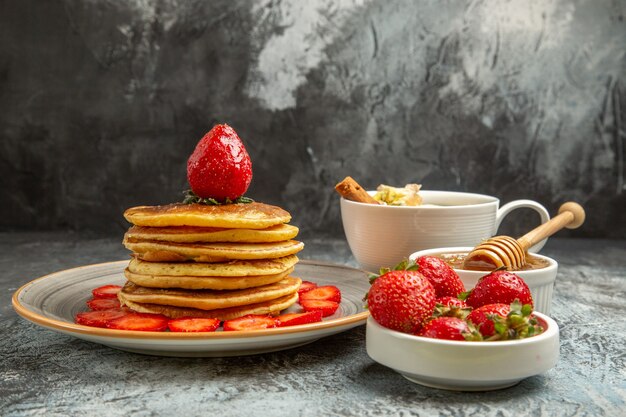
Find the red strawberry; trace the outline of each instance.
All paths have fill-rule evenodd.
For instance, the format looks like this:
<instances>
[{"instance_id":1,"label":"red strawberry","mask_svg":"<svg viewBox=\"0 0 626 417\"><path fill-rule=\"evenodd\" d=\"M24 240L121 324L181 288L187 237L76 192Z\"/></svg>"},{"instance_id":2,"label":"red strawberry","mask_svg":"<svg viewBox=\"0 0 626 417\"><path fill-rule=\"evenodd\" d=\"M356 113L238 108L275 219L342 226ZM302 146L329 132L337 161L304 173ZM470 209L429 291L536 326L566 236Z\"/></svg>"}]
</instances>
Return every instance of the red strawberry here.
<instances>
[{"instance_id":1,"label":"red strawberry","mask_svg":"<svg viewBox=\"0 0 626 417\"><path fill-rule=\"evenodd\" d=\"M159 332L167 329L169 319L166 316L158 314L142 313L137 313L133 312L112 320L107 323L108 328L121 330L142 331L154 331Z\"/></svg>"},{"instance_id":2,"label":"red strawberry","mask_svg":"<svg viewBox=\"0 0 626 417\"><path fill-rule=\"evenodd\" d=\"M475 310L469 315L467 320L478 326L478 329L486 340L507 340L527 338L541 333L543 329L538 323L537 319L532 314L532 308L529 304L523 305L516 301L509 305L503 304L495 304L483 306Z\"/></svg>"},{"instance_id":3,"label":"red strawberry","mask_svg":"<svg viewBox=\"0 0 626 417\"><path fill-rule=\"evenodd\" d=\"M516 274L503 270L499 270L482 277L477 283L475 287L471 290L465 300L468 305L474 308L480 307L484 305L497 303L510 304L516 300L523 304L528 304L533 307L533 301L531 293L526 283Z\"/></svg>"},{"instance_id":4,"label":"red strawberry","mask_svg":"<svg viewBox=\"0 0 626 417\"><path fill-rule=\"evenodd\" d=\"M118 285L106 285L93 289L92 292L94 298L117 298L118 293L122 287Z\"/></svg>"},{"instance_id":5,"label":"red strawberry","mask_svg":"<svg viewBox=\"0 0 626 417\"><path fill-rule=\"evenodd\" d=\"M446 297L441 297L436 299L436 304L440 304L447 307L452 307L467 308L468 306L465 301L459 299L455 297L449 296L444 296Z\"/></svg>"},{"instance_id":6,"label":"red strawberry","mask_svg":"<svg viewBox=\"0 0 626 417\"><path fill-rule=\"evenodd\" d=\"M338 303L341 302L341 291L335 286L329 286L320 286L312 289L300 295L300 301L307 300L318 300L333 301Z\"/></svg>"},{"instance_id":7,"label":"red strawberry","mask_svg":"<svg viewBox=\"0 0 626 417\"><path fill-rule=\"evenodd\" d=\"M87 305L90 309L94 311L105 310L118 309L121 307L120 303L118 299L108 298L95 298L87 301Z\"/></svg>"},{"instance_id":8,"label":"red strawberry","mask_svg":"<svg viewBox=\"0 0 626 417\"><path fill-rule=\"evenodd\" d=\"M506 318L510 311L510 306L507 304L487 304L474 310L467 316L466 320L473 323L476 326L478 330L485 338L493 336L495 332L494 324L495 320L494 316L498 316L504 319Z\"/></svg>"},{"instance_id":9,"label":"red strawberry","mask_svg":"<svg viewBox=\"0 0 626 417\"><path fill-rule=\"evenodd\" d=\"M404 262L391 271L385 269L381 270L382 275L374 279L367 297L367 301L370 313L376 322L385 327L402 332L415 334L419 331L425 320L431 316L435 305L435 289L429 280L416 270L418 266Z\"/></svg>"},{"instance_id":10,"label":"red strawberry","mask_svg":"<svg viewBox=\"0 0 626 417\"><path fill-rule=\"evenodd\" d=\"M223 325L223 331L237 331L254 330L272 328L277 327L277 321L274 317L263 315L255 315L251 314L239 318L225 321Z\"/></svg>"},{"instance_id":11,"label":"red strawberry","mask_svg":"<svg viewBox=\"0 0 626 417\"><path fill-rule=\"evenodd\" d=\"M82 325L94 327L107 327L107 324L111 321L122 317L129 314L129 310L125 309L114 309L110 310L93 311L78 313L75 317L75 322Z\"/></svg>"},{"instance_id":12,"label":"red strawberry","mask_svg":"<svg viewBox=\"0 0 626 417\"><path fill-rule=\"evenodd\" d=\"M280 315L276 318L278 321L278 327L281 327L297 325L319 322L322 320L322 310L314 310L309 312L299 313L289 313Z\"/></svg>"},{"instance_id":13,"label":"red strawberry","mask_svg":"<svg viewBox=\"0 0 626 417\"><path fill-rule=\"evenodd\" d=\"M168 320L168 329L173 332L214 332L219 326L221 322L219 319L213 318L180 317L182 318Z\"/></svg>"},{"instance_id":14,"label":"red strawberry","mask_svg":"<svg viewBox=\"0 0 626 417\"><path fill-rule=\"evenodd\" d=\"M465 292L465 286L456 272L442 259L434 256L421 256L416 262L419 266L419 272L427 278L434 287L438 298L446 296L456 297L461 293Z\"/></svg>"},{"instance_id":15,"label":"red strawberry","mask_svg":"<svg viewBox=\"0 0 626 417\"><path fill-rule=\"evenodd\" d=\"M303 293L313 289L317 287L318 286L316 283L308 281L302 281L298 291L298 295L300 295Z\"/></svg>"},{"instance_id":16,"label":"red strawberry","mask_svg":"<svg viewBox=\"0 0 626 417\"><path fill-rule=\"evenodd\" d=\"M187 164L187 178L193 193L202 198L211 198L221 201L228 199L234 200L246 193L252 178L252 165L248 154L241 140L233 128L225 124L214 126L198 143L194 151L189 158Z\"/></svg>"},{"instance_id":17,"label":"red strawberry","mask_svg":"<svg viewBox=\"0 0 626 417\"><path fill-rule=\"evenodd\" d=\"M321 311L323 317L327 317L335 313L338 308L340 304L333 301L309 299L311 300L301 300L300 303L302 307L306 312L315 311Z\"/></svg>"},{"instance_id":18,"label":"red strawberry","mask_svg":"<svg viewBox=\"0 0 626 417\"><path fill-rule=\"evenodd\" d=\"M435 302L435 308L433 313L433 317L455 317L465 319L472 309L463 301L459 299L454 297L447 296L445 297L437 298Z\"/></svg>"},{"instance_id":19,"label":"red strawberry","mask_svg":"<svg viewBox=\"0 0 626 417\"><path fill-rule=\"evenodd\" d=\"M423 328L416 334L420 336L439 339L454 340L458 340L462 341L467 340L481 340L480 334L470 325L462 319L455 317L440 317L432 320L425 324Z\"/></svg>"}]
</instances>

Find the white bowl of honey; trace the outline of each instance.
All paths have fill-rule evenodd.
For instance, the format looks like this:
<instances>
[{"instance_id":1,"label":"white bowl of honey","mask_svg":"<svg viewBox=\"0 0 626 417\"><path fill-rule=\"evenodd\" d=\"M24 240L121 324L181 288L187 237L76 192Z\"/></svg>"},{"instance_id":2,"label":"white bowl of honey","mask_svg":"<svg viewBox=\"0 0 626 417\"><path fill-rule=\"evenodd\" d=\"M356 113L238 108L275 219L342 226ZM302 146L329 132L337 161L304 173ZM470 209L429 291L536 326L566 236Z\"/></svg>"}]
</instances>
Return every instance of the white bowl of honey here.
<instances>
[{"instance_id":1,"label":"white bowl of honey","mask_svg":"<svg viewBox=\"0 0 626 417\"><path fill-rule=\"evenodd\" d=\"M554 285L556 279L558 264L554 259L538 254L527 254L527 260L525 265L519 270L513 272L521 277L527 284L532 294L534 305L534 310L550 316ZM481 277L488 274L490 270L473 270L463 269L463 262L464 258L474 247L447 247L445 248L437 248L419 251L410 255L410 260L415 260L423 256L436 256L441 258L452 267L462 280L467 290L473 288Z\"/></svg>"}]
</instances>

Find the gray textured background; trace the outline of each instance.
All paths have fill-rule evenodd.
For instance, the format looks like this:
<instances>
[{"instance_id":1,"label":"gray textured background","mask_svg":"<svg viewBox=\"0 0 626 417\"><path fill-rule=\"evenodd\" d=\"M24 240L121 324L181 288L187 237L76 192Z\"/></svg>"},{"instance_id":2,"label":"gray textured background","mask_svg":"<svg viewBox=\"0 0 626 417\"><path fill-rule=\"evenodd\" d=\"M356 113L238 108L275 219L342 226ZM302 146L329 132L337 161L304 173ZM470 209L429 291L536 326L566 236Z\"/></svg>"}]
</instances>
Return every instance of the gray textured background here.
<instances>
[{"instance_id":1,"label":"gray textured background","mask_svg":"<svg viewBox=\"0 0 626 417\"><path fill-rule=\"evenodd\" d=\"M626 109L626 30L624 1L366 1L324 0L246 1L118 0L0 1L0 230L55 229L120 233L127 227L120 213L130 205L166 203L179 199L186 186L185 162L199 138L217 122L228 122L239 132L253 160L254 176L249 197L287 207L304 234L342 234L337 199L332 186L348 174L366 186L420 182L427 189L460 190L493 194L505 202L518 198L534 198L554 212L561 202L573 198L586 206L589 219L583 229L560 236L626 237L625 141ZM526 229L535 218L527 213L508 223L512 233Z\"/></svg>"}]
</instances>

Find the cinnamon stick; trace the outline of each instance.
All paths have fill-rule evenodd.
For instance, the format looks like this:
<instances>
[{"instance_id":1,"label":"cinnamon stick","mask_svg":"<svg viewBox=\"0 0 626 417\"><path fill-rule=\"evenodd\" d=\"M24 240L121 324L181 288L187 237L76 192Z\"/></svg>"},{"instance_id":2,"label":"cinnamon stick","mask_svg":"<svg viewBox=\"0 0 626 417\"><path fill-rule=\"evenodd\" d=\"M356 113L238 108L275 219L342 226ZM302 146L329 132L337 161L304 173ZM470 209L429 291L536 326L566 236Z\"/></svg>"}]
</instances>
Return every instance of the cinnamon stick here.
<instances>
[{"instance_id":1,"label":"cinnamon stick","mask_svg":"<svg viewBox=\"0 0 626 417\"><path fill-rule=\"evenodd\" d=\"M335 190L344 198L352 201L373 204L380 204L372 197L352 178L349 176L335 186Z\"/></svg>"}]
</instances>

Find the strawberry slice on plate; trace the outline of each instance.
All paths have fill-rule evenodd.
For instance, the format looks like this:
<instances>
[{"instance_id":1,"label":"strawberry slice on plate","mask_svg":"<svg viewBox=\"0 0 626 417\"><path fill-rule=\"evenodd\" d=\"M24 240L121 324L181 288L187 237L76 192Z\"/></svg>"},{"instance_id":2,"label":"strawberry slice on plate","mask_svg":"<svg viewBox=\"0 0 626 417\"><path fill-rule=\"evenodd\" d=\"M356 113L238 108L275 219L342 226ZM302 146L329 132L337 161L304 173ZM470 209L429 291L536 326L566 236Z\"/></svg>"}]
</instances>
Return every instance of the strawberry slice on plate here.
<instances>
[{"instance_id":1,"label":"strawberry slice on plate","mask_svg":"<svg viewBox=\"0 0 626 417\"><path fill-rule=\"evenodd\" d=\"M214 332L219 326L221 322L219 319L213 318L181 317L183 318L173 319L169 320L168 325L169 330L173 332Z\"/></svg>"},{"instance_id":2,"label":"strawberry slice on plate","mask_svg":"<svg viewBox=\"0 0 626 417\"><path fill-rule=\"evenodd\" d=\"M169 319L165 316L159 314L139 313L128 313L107 323L108 328L120 330L145 331L165 331L167 328Z\"/></svg>"},{"instance_id":3,"label":"strawberry slice on plate","mask_svg":"<svg viewBox=\"0 0 626 417\"><path fill-rule=\"evenodd\" d=\"M298 294L300 297L300 295L313 289L318 287L319 286L315 283L310 281L304 281L303 280L298 290Z\"/></svg>"},{"instance_id":4,"label":"strawberry slice on plate","mask_svg":"<svg viewBox=\"0 0 626 417\"><path fill-rule=\"evenodd\" d=\"M223 327L223 331L231 331L254 330L278 327L277 326L278 322L274 317L263 315L255 315L251 314L239 318L225 321Z\"/></svg>"},{"instance_id":5,"label":"strawberry slice on plate","mask_svg":"<svg viewBox=\"0 0 626 417\"><path fill-rule=\"evenodd\" d=\"M280 315L275 319L278 321L278 327L283 327L290 326L313 323L322 321L322 310L314 310L309 312L299 313L288 313Z\"/></svg>"},{"instance_id":6,"label":"strawberry slice on plate","mask_svg":"<svg viewBox=\"0 0 626 417\"><path fill-rule=\"evenodd\" d=\"M303 308L306 312L315 311L321 311L323 317L329 316L335 313L339 306L338 302L323 300L312 299L310 300L301 300L300 303Z\"/></svg>"},{"instance_id":7,"label":"strawberry slice on plate","mask_svg":"<svg viewBox=\"0 0 626 417\"><path fill-rule=\"evenodd\" d=\"M88 300L86 304L92 311L96 311L116 309L120 309L121 307L119 300L116 297L115 299L111 298L93 298L95 299Z\"/></svg>"},{"instance_id":8,"label":"strawberry slice on plate","mask_svg":"<svg viewBox=\"0 0 626 417\"><path fill-rule=\"evenodd\" d=\"M106 285L93 289L92 292L94 298L117 298L118 293L122 287L118 285Z\"/></svg>"},{"instance_id":9,"label":"strawberry slice on plate","mask_svg":"<svg viewBox=\"0 0 626 417\"><path fill-rule=\"evenodd\" d=\"M319 300L330 301L338 303L341 301L341 292L336 286L328 285L326 286L320 286L312 289L300 295L300 300Z\"/></svg>"},{"instance_id":10,"label":"strawberry slice on plate","mask_svg":"<svg viewBox=\"0 0 626 417\"><path fill-rule=\"evenodd\" d=\"M130 313L127 309L112 309L110 310L105 310L84 312L76 314L75 318L75 322L82 325L94 327L107 327L108 323L113 320L118 319Z\"/></svg>"}]
</instances>

